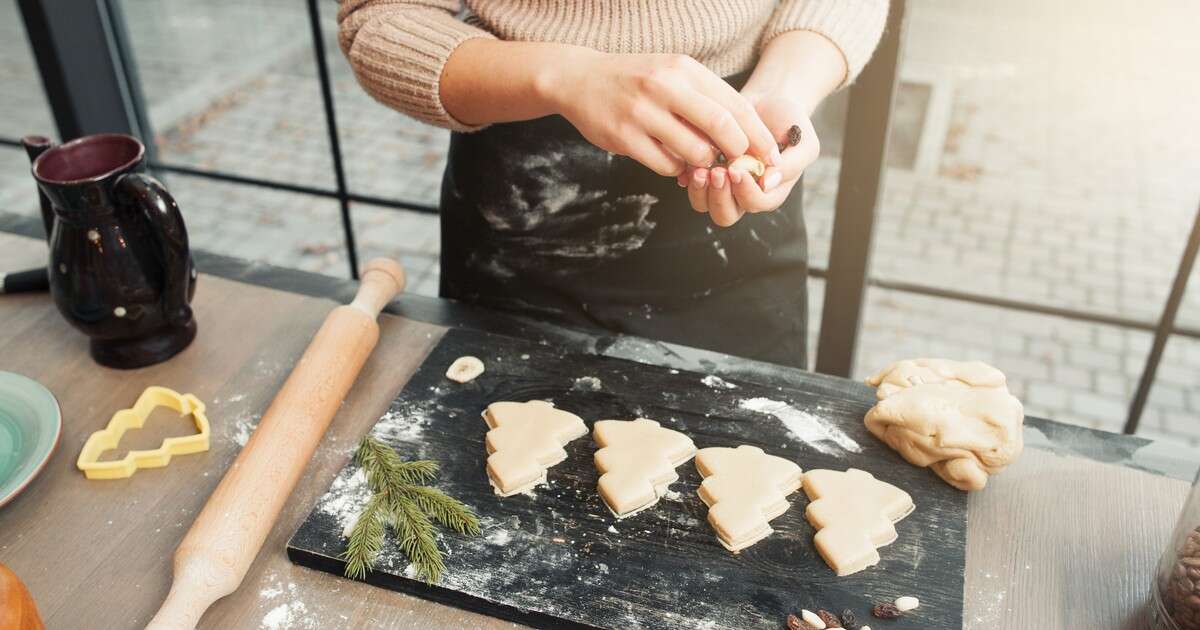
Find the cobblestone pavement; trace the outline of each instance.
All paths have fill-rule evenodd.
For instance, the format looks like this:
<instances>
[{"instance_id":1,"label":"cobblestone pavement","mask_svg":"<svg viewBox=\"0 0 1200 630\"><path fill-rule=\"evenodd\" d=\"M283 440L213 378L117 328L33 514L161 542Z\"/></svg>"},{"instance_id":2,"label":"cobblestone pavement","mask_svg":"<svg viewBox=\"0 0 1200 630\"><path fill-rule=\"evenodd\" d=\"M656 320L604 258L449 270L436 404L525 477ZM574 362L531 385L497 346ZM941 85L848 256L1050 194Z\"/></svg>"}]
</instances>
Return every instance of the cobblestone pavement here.
<instances>
[{"instance_id":1,"label":"cobblestone pavement","mask_svg":"<svg viewBox=\"0 0 1200 630\"><path fill-rule=\"evenodd\" d=\"M1149 320L1161 310L1200 195L1200 118L1193 109L1200 96L1200 44L1189 29L1200 20L1200 5L1175 4L1154 11L1113 0L1090 4L1087 11L1026 0L1005 3L912 1L901 75L929 92L923 117L897 116L895 121L920 139L914 164L889 167L870 268L874 276ZM334 186L303 3L281 0L260 3L127 0L123 3L164 161L313 186ZM1151 341L1147 333L874 288L868 292L856 377L902 357L932 355L984 359L1005 370L1030 414L1118 431ZM329 199L170 175L197 247L340 276L346 272L337 204ZM419 125L373 102L358 88L334 44L331 1L322 7L349 182L357 192L434 206L444 159L445 132ZM417 293L436 293L438 232L437 217L358 204L354 208L355 233L363 256L394 255L409 268ZM1143 434L1200 443L1200 341L1175 336L1168 346L1143 423ZM814 266L827 262L839 164L835 156L825 156L806 175L806 203ZM30 211L28 183L19 151L0 150L0 205ZM38 86L11 47L25 43L2 14L0 78L5 85ZM37 91L13 97L6 88L0 96L4 111L38 109ZM1189 292L1180 316L1186 325L1200 325L1200 288ZM0 122L0 132L10 135L45 126L49 117ZM814 347L824 282L812 280L811 335Z\"/></svg>"}]
</instances>

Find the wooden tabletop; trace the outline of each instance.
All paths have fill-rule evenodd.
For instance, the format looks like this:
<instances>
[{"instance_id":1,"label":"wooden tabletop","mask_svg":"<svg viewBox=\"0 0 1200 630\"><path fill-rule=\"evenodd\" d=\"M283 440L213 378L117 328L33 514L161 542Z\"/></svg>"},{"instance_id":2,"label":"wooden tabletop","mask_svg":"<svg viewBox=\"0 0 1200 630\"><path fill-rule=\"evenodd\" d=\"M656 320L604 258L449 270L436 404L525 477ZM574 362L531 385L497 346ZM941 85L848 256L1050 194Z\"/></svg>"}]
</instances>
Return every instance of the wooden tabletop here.
<instances>
[{"instance_id":1,"label":"wooden tabletop","mask_svg":"<svg viewBox=\"0 0 1200 630\"><path fill-rule=\"evenodd\" d=\"M0 296L0 368L30 376L50 388L62 405L65 426L60 447L42 474L15 501L0 509L0 559L28 585L49 628L141 628L167 593L174 549L334 301L205 275L200 280L194 305L201 330L194 345L165 364L126 372L99 367L88 357L85 338L61 320L47 294ZM1026 433L1029 446L1017 463L970 497L964 620L965 628L1139 628L1154 565L1172 528L1200 456L1191 449L1030 419ZM377 419L447 328L405 317L383 315L381 341L238 592L218 602L203 619L204 628L355 628L506 627L511 624L292 565L284 555L285 542L328 486L359 439ZM152 384L195 394L207 404L214 437L210 452L176 458L167 468L139 472L127 481L87 481L73 464L85 439ZM16 270L45 262L43 242L0 232L0 270ZM139 447L188 428L171 418L131 443ZM834 387L857 387L852 383L798 374L790 375Z\"/></svg>"}]
</instances>

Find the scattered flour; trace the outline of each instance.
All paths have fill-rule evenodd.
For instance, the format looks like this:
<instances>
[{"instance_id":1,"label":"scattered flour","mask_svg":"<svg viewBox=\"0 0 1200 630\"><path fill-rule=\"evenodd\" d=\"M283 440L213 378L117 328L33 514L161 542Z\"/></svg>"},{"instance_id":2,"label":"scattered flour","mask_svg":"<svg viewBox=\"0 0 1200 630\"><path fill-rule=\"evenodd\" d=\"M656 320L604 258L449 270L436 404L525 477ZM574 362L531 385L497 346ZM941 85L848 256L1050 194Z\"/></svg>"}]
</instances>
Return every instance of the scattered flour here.
<instances>
[{"instance_id":1,"label":"scattered flour","mask_svg":"<svg viewBox=\"0 0 1200 630\"><path fill-rule=\"evenodd\" d=\"M311 616L303 601L294 601L289 603L281 604L272 609L263 617L260 627L270 630L313 629L317 627L316 622Z\"/></svg>"},{"instance_id":2,"label":"scattered flour","mask_svg":"<svg viewBox=\"0 0 1200 630\"><path fill-rule=\"evenodd\" d=\"M614 526L610 525L607 531L614 534L619 534L619 532Z\"/></svg>"},{"instance_id":3,"label":"scattered flour","mask_svg":"<svg viewBox=\"0 0 1200 630\"><path fill-rule=\"evenodd\" d=\"M265 614L261 621L260 627L269 630L289 630L293 629L314 630L318 627L316 621L311 615L305 603L299 599L298 588L294 582L290 582L285 585L275 579L272 574L272 585L267 588L260 590L260 606L271 605L276 598L284 597L286 601L275 605Z\"/></svg>"},{"instance_id":4,"label":"scattered flour","mask_svg":"<svg viewBox=\"0 0 1200 630\"><path fill-rule=\"evenodd\" d=\"M846 434L823 418L796 408L785 402L759 397L757 398L743 399L740 403L740 408L776 416L794 437L801 441L809 444L823 453L835 454L828 442L844 450L857 453L861 451L861 446Z\"/></svg>"},{"instance_id":5,"label":"scattered flour","mask_svg":"<svg viewBox=\"0 0 1200 630\"><path fill-rule=\"evenodd\" d=\"M247 411L237 415L229 425L229 430L230 436L240 447L244 447L256 428L261 418L261 414L253 414Z\"/></svg>"},{"instance_id":6,"label":"scattered flour","mask_svg":"<svg viewBox=\"0 0 1200 630\"><path fill-rule=\"evenodd\" d=\"M707 375L702 379L702 383L710 388L717 389L723 388L724 389L736 389L738 386L714 375Z\"/></svg>"},{"instance_id":7,"label":"scattered flour","mask_svg":"<svg viewBox=\"0 0 1200 630\"><path fill-rule=\"evenodd\" d=\"M497 529L486 536L485 539L489 544L500 546L505 545L511 540L511 532L506 529Z\"/></svg>"},{"instance_id":8,"label":"scattered flour","mask_svg":"<svg viewBox=\"0 0 1200 630\"><path fill-rule=\"evenodd\" d=\"M602 389L602 383L600 379L594 376L583 376L575 379L574 382L573 389L578 390L585 390L598 391Z\"/></svg>"},{"instance_id":9,"label":"scattered flour","mask_svg":"<svg viewBox=\"0 0 1200 630\"><path fill-rule=\"evenodd\" d=\"M347 537L357 520L358 516L370 495L365 474L359 467L351 476L340 475L334 480L328 492L318 503L318 509L321 513L334 517L341 528L343 535Z\"/></svg>"}]
</instances>

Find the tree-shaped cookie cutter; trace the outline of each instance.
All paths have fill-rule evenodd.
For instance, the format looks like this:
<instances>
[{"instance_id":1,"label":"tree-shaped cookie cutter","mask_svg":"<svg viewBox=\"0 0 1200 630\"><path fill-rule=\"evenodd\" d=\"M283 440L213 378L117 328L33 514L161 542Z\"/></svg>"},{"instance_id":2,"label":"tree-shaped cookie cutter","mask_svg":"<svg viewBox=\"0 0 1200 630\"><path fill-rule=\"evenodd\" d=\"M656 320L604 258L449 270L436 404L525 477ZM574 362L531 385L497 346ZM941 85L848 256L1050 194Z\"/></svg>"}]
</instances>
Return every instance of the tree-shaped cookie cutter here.
<instances>
[{"instance_id":1,"label":"tree-shaped cookie cutter","mask_svg":"<svg viewBox=\"0 0 1200 630\"><path fill-rule=\"evenodd\" d=\"M144 390L133 407L116 412L106 427L92 434L85 443L77 461L77 466L90 479L118 479L131 477L139 468L165 467L174 455L185 455L209 450L210 426L205 413L205 405L192 394L180 394L168 388L157 386L151 386ZM147 419L156 407L170 408L182 415L192 415L197 432L191 435L165 438L157 449L130 451L120 460L102 462L97 460L103 452L117 447L124 433L129 430L143 427Z\"/></svg>"}]
</instances>

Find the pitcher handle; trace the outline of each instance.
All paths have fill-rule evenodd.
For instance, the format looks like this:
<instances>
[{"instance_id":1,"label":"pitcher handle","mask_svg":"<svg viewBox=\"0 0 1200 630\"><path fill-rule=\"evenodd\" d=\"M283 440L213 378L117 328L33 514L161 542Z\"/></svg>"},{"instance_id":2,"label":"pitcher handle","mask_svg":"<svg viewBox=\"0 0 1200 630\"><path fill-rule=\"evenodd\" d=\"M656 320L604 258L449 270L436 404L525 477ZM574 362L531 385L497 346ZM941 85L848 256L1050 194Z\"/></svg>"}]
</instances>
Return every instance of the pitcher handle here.
<instances>
[{"instance_id":1,"label":"pitcher handle","mask_svg":"<svg viewBox=\"0 0 1200 630\"><path fill-rule=\"evenodd\" d=\"M192 318L192 311L189 305L192 284L194 279L185 224L175 200L156 179L143 173L134 172L122 175L115 185L119 198L135 207L145 218L157 242L156 254L165 271L165 284L163 297L164 315L169 323L176 326L186 325Z\"/></svg>"}]
</instances>

